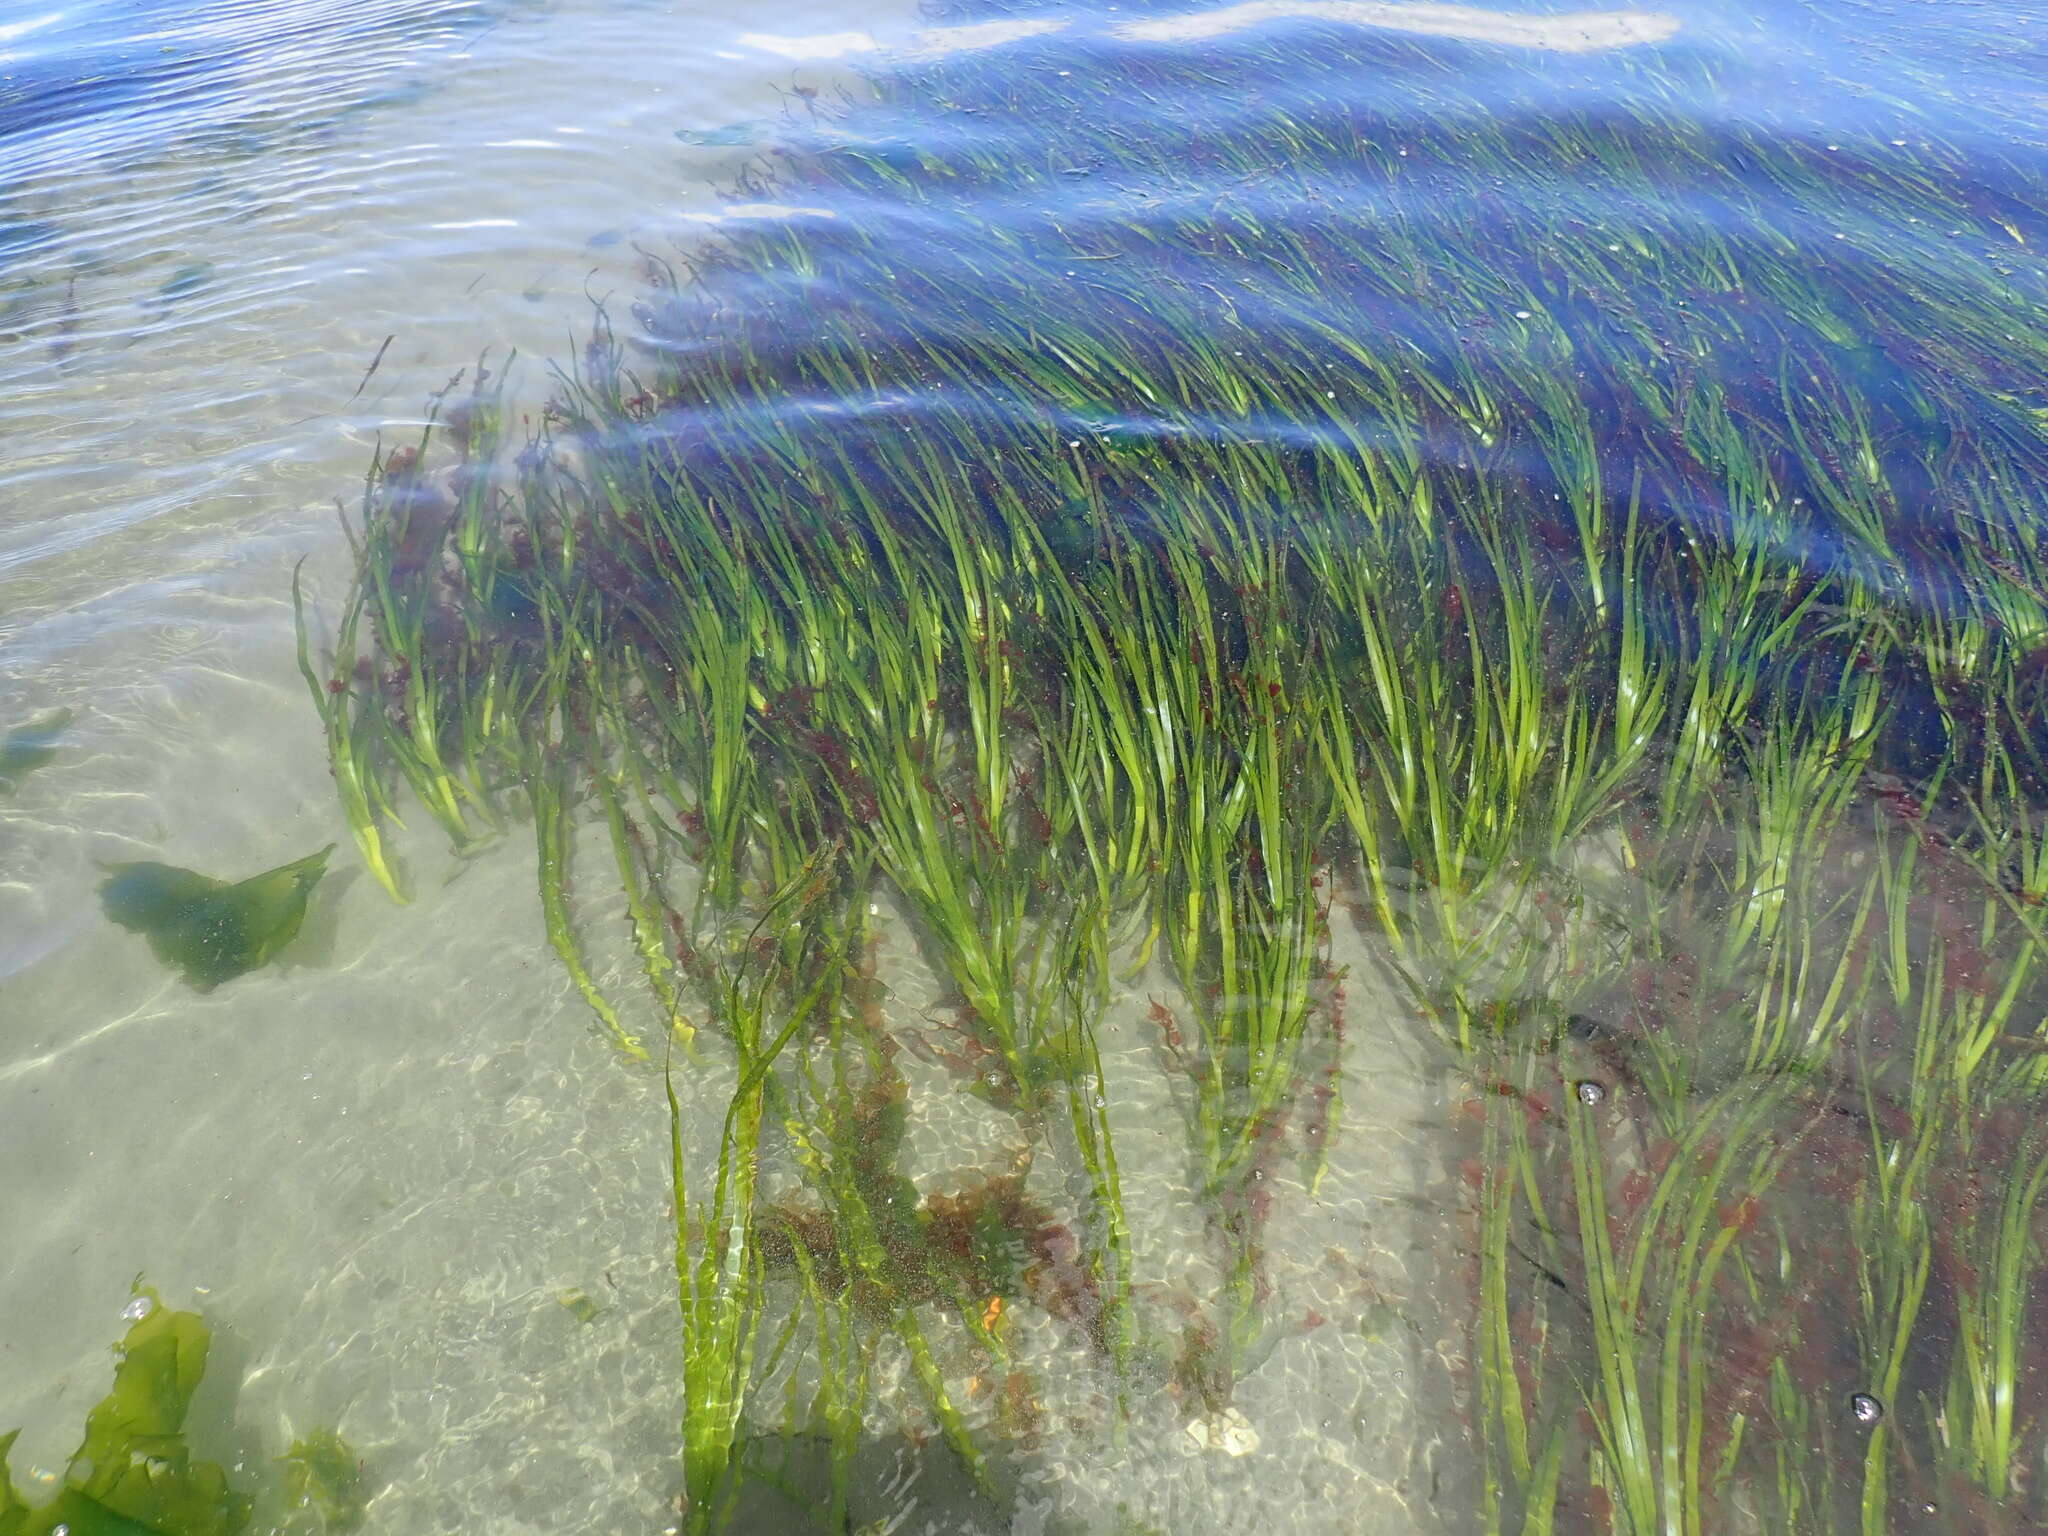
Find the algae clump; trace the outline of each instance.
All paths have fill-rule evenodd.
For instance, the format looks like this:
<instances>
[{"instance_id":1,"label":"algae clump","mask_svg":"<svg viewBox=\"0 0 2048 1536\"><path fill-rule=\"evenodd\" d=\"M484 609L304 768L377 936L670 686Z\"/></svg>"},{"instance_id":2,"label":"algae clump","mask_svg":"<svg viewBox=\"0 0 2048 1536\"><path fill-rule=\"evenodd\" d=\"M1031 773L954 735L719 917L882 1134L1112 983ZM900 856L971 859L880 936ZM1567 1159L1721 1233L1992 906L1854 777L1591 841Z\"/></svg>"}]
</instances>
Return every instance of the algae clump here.
<instances>
[{"instance_id":1,"label":"algae clump","mask_svg":"<svg viewBox=\"0 0 2048 1536\"><path fill-rule=\"evenodd\" d=\"M5 1454L16 1435L0 1436L0 1536L162 1536L233 1536L248 1526L250 1501L230 1487L219 1465L193 1459L183 1439L184 1421L205 1369L211 1333L197 1314L168 1309L151 1287L137 1285L135 1309L146 1306L121 1343L112 1389L89 1413L83 1440L68 1469L63 1489L49 1505L31 1506L19 1498L5 1470Z\"/></svg>"},{"instance_id":2,"label":"algae clump","mask_svg":"<svg viewBox=\"0 0 2048 1536\"><path fill-rule=\"evenodd\" d=\"M103 907L110 921L146 937L159 960L182 973L188 984L203 992L267 963L298 934L311 892L323 874L332 844L311 855L237 882L222 881L190 870L149 861L108 866L109 877L99 887Z\"/></svg>"},{"instance_id":3,"label":"algae clump","mask_svg":"<svg viewBox=\"0 0 2048 1536\"><path fill-rule=\"evenodd\" d=\"M370 1489L365 1465L352 1446L336 1430L316 1428L294 1442L281 1460L286 1470L287 1505L300 1523L289 1529L305 1529L308 1516L313 1522L310 1528L334 1532L352 1531L360 1526L365 1515Z\"/></svg>"},{"instance_id":4,"label":"algae clump","mask_svg":"<svg viewBox=\"0 0 2048 1536\"><path fill-rule=\"evenodd\" d=\"M55 757L57 740L75 717L70 709L56 709L13 729L0 739L0 792L11 793L28 773L49 763Z\"/></svg>"}]
</instances>

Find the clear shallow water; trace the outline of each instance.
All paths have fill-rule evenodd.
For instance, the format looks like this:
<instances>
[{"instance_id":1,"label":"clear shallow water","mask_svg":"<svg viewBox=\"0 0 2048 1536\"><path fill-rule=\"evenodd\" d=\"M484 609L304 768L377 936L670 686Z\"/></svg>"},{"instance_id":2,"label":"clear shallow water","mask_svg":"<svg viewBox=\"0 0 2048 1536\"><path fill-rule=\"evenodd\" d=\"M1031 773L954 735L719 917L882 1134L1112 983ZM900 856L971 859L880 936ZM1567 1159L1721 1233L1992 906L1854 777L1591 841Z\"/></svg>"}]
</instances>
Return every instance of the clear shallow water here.
<instances>
[{"instance_id":1,"label":"clear shallow water","mask_svg":"<svg viewBox=\"0 0 2048 1536\"><path fill-rule=\"evenodd\" d=\"M671 1491L674 1348L661 1234L661 1123L645 1082L616 1074L539 947L528 851L513 847L404 913L338 868L284 969L199 999L99 917L96 861L156 857L225 871L336 837L331 784L292 657L291 570L329 596L345 569L335 498L353 504L379 431L412 432L429 395L482 352L566 355L596 296L632 291L638 244L663 251L722 208L718 192L750 150L683 145L675 133L777 117L792 86L836 77L733 45L735 27L685 8L415 5L8 11L0 87L0 432L0 720L74 709L61 764L25 780L0 813L0 1166L7 1170L0 1250L0 1422L24 1425L14 1468L32 1498L71 1453L84 1412L101 1394L130 1279L139 1272L217 1325L212 1445L259 1465L311 1423L336 1423L375 1460L388 1529L657 1529ZM583 1330L555 1298L575 1286L607 1300L610 1316ZM805 7L766 8L755 19L800 33L820 24Z\"/></svg>"},{"instance_id":2,"label":"clear shallow water","mask_svg":"<svg viewBox=\"0 0 2048 1536\"><path fill-rule=\"evenodd\" d=\"M27 1422L16 1466L55 1471L104 1379L104 1347L137 1270L220 1327L211 1449L254 1465L310 1424L337 1422L376 1468L375 1529L652 1530L671 1517L678 1383L659 1086L617 1062L543 944L522 834L456 868L423 825L401 843L419 899L395 909L354 869L291 653L289 571L304 556L324 616L338 603L347 560L330 501L352 499L378 431L409 432L425 396L484 347L530 359L514 408L532 414L547 391L531 359L572 356L592 297L636 294L642 261L720 214L758 127L854 62L960 44L911 41L917 22L796 10L712 22L667 7L353 9L337 24L263 6L196 25L173 10L141 27L80 13L13 32L0 277L9 462L0 499L0 726L56 706L78 711L60 759L0 806L0 1095L0 1232L0 1423ZM1014 1528L1113 1529L1118 1506L1161 1528L1424 1529L1476 1520L1464 1266L1473 1239L1456 1164L1469 1097L1408 998L1368 982L1383 961L1368 922L1346 928L1329 963L1355 975L1341 1075L1345 1130L1312 1197L1308 1169L1278 1171L1265 1243L1270 1328L1232 1403L1256 1448L1184 1395L1148 1394L1119 1441L1093 1361L1046 1315L1017 1321L1037 1403ZM2027 164L2031 17L1906 6L1830 17L1681 10L1647 28L1670 60L1718 66L1723 89L1680 92L1675 110L1711 124L1943 138ZM225 873L262 868L340 838L336 869L284 963L197 999L98 914L94 861L156 857ZM1137 1259L1156 1316L1196 1318L1220 1286L1145 1010L1174 983L1148 974L1102 1026ZM1424 31L1464 95L1543 110L1640 99L1634 66L1518 41L1465 45ZM981 216L1026 231L1049 212L1084 249L1150 190L1095 166L1034 163L1032 125L992 129L1031 178L966 196ZM910 1068L918 1112L905 1163L935 1188L1017 1157L1014 1129L928 1064ZM927 1430L900 1361L889 1362L870 1455L881 1514L949 1530L969 1504L939 1463L902 1450L899 1421ZM1864 261L1985 266L2032 290L2031 231L2000 237L1996 202L1966 235L1896 226L1801 231L1813 246L1844 234ZM1231 82L1260 32L1213 33L1216 88L1101 121L1155 140L1186 124L1223 133L1287 90L1241 104ZM942 202L906 206L874 193L864 212L922 271L981 297ZM849 119L848 137L940 150L974 138L952 112ZM891 1016L916 1019L944 997L896 921ZM1250 228L1303 216L1297 184L1235 187ZM604 946L619 920L594 887L582 895L606 985L623 990L630 960ZM984 44L1056 73L1070 36ZM1440 158L1439 216L1455 225L1475 188ZM1364 104L1402 111L1365 52L1351 84ZM712 1066L686 1088L701 1126L730 1085ZM575 1287L608 1308L584 1325L558 1299ZM1104 12L1059 22L1086 39L1125 24ZM825 206L795 188L742 196L781 208ZM977 1426L1000 1422L1002 1399L968 1396ZM1090 434L1146 424L1102 416Z\"/></svg>"}]
</instances>

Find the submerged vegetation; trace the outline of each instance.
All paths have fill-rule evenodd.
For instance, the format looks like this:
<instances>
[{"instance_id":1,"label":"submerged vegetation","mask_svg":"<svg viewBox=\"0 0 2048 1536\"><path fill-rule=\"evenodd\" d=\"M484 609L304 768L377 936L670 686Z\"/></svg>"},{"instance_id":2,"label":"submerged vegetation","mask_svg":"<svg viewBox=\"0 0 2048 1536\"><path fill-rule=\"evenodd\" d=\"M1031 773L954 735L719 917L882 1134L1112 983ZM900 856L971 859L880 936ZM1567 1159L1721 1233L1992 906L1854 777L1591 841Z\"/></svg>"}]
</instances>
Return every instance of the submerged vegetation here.
<instances>
[{"instance_id":1,"label":"submerged vegetation","mask_svg":"<svg viewBox=\"0 0 2048 1536\"><path fill-rule=\"evenodd\" d=\"M285 1470L286 1529L310 1533L339 1533L359 1530L365 1519L371 1488L367 1465L350 1444L331 1428L316 1428L294 1441L280 1461Z\"/></svg>"},{"instance_id":2,"label":"submerged vegetation","mask_svg":"<svg viewBox=\"0 0 2048 1536\"><path fill-rule=\"evenodd\" d=\"M166 1308L154 1291L138 1283L127 1314L134 1320L119 1348L113 1387L88 1415L84 1438L53 1501L31 1506L16 1493L6 1470L5 1454L15 1435L0 1436L0 1536L125 1536L132 1532L156 1536L233 1536L250 1524L250 1499L230 1486L222 1467L193 1457L185 1441L186 1418L205 1371L211 1333L197 1314Z\"/></svg>"},{"instance_id":3,"label":"submerged vegetation","mask_svg":"<svg viewBox=\"0 0 2048 1536\"><path fill-rule=\"evenodd\" d=\"M1359 928L1460 1080L1469 1369L1449 1390L1471 1426L1479 1517L1490 1531L1890 1530L2038 1528L2041 1508L2048 891L2047 325L2029 255L2048 234L2039 169L1877 109L1832 135L1709 112L1719 67L1682 47L1506 66L1488 49L1293 23L1194 48L1103 35L895 66L870 105L790 131L774 175L794 214L734 223L684 279L654 268L630 348L602 328L512 464L492 382L442 402L427 440L375 463L355 541L361 576L312 685L361 855L395 896L400 786L464 849L531 822L549 940L622 1054L668 1071L686 1404L682 1444L687 1527L714 1530L736 1509L767 1382L831 1451L825 1502L839 1517L885 1340L936 1436L993 1493L1037 1412L1007 1321L1022 1306L1069 1330L1114 1412L1171 1392L1202 1443L1230 1448L1234 1386L1273 1342L1262 1251L1282 1159L1313 1184L1333 1128L1346 1022L1335 930ZM1121 986L1166 986L1150 1015L1213 1255L1214 1294L1165 1305L1135 1266L1101 1034ZM953 1186L906 1165L904 1047L935 1060L1006 1127L1013 1163ZM611 995L568 883L594 847L611 861L646 1004ZM905 914L946 996L918 1022L881 1010L875 910ZM675 1082L722 1073L723 1123L686 1124Z\"/></svg>"},{"instance_id":4,"label":"submerged vegetation","mask_svg":"<svg viewBox=\"0 0 2048 1536\"><path fill-rule=\"evenodd\" d=\"M213 1333L199 1313L166 1307L156 1290L138 1279L123 1314L131 1323L119 1346L112 1388L88 1413L83 1438L52 1498L31 1503L14 1488L6 1457L19 1431L0 1434L0 1536L234 1536L253 1527L280 1536L318 1536L355 1530L362 1525L373 1488L366 1463L333 1428L312 1429L279 1458L283 1520L272 1524L250 1488L236 1486L220 1465L195 1457L187 1440L189 1418L207 1368Z\"/></svg>"},{"instance_id":5,"label":"submerged vegetation","mask_svg":"<svg viewBox=\"0 0 2048 1536\"><path fill-rule=\"evenodd\" d=\"M13 793L29 773L50 763L57 756L57 744L73 720L74 714L70 709L56 709L10 730L0 738L0 793Z\"/></svg>"},{"instance_id":6,"label":"submerged vegetation","mask_svg":"<svg viewBox=\"0 0 2048 1536\"><path fill-rule=\"evenodd\" d=\"M202 993L267 963L299 933L312 891L322 877L333 845L314 854L233 883L156 861L109 865L99 893L108 920L146 937L159 962L179 972L187 983Z\"/></svg>"}]
</instances>

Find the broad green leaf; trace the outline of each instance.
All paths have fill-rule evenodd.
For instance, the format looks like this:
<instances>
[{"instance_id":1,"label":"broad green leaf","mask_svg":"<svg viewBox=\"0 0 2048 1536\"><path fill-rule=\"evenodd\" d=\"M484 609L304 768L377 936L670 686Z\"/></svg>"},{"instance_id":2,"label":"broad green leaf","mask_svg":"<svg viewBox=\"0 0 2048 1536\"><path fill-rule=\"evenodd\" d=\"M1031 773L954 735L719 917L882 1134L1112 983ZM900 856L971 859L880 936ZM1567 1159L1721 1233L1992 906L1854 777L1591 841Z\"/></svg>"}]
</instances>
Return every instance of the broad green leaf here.
<instances>
[{"instance_id":1,"label":"broad green leaf","mask_svg":"<svg viewBox=\"0 0 2048 1536\"><path fill-rule=\"evenodd\" d=\"M312 855L232 884L160 862L141 862L108 866L109 877L99 889L108 919L146 937L160 961L182 972L185 980L201 992L265 964L298 933L311 891L323 874L332 844Z\"/></svg>"},{"instance_id":2,"label":"broad green leaf","mask_svg":"<svg viewBox=\"0 0 2048 1536\"><path fill-rule=\"evenodd\" d=\"M154 1536L234 1536L249 1523L250 1503L229 1487L224 1471L218 1465L193 1459L182 1438L185 1418L204 1372L211 1334L197 1314L167 1309L153 1290L139 1284L134 1293L150 1309L134 1323L121 1345L112 1390L89 1412L84 1439L69 1467L64 1488L52 1503L32 1508L22 1503L6 1476L3 1457L15 1436L0 1437L0 1536Z\"/></svg>"},{"instance_id":3,"label":"broad green leaf","mask_svg":"<svg viewBox=\"0 0 2048 1536\"><path fill-rule=\"evenodd\" d=\"M111 1452L130 1442L179 1436L193 1396L203 1378L211 1334L198 1314L166 1308L152 1287L138 1286L134 1294L149 1310L134 1322L119 1348L113 1389L90 1411L79 1456L104 1465Z\"/></svg>"},{"instance_id":4,"label":"broad green leaf","mask_svg":"<svg viewBox=\"0 0 2048 1536\"><path fill-rule=\"evenodd\" d=\"M12 1431L0 1436L0 1536L20 1536L26 1529L30 1511L20 1499L12 1484L7 1463L8 1454L20 1431Z\"/></svg>"}]
</instances>

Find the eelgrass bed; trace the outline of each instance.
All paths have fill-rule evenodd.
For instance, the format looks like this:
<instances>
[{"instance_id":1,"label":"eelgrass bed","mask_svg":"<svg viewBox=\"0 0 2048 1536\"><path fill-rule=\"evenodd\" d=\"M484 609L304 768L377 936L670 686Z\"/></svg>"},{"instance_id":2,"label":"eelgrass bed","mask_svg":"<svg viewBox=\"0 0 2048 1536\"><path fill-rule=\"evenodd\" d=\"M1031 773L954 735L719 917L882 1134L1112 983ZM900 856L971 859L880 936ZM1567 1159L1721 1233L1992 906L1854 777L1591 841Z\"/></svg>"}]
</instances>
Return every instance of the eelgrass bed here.
<instances>
[{"instance_id":1,"label":"eelgrass bed","mask_svg":"<svg viewBox=\"0 0 2048 1536\"><path fill-rule=\"evenodd\" d=\"M306 662L362 857L403 898L390 836L402 785L462 847L531 824L548 938L622 1052L671 1082L687 1528L718 1530L774 1486L844 1530L878 1348L897 1351L962 1475L999 1501L1033 1434L1028 1387L993 1415L962 1402L1014 1373L1003 1309L1030 1307L1061 1324L1119 1411L1169 1392L1202 1444L1244 1451L1230 1399L1270 1327L1260 1245L1278 1159L1313 1172L1334 1127L1343 1022L1332 935L1360 924L1459 1080L1466 1204L1439 1232L1470 1364L1450 1391L1482 1476L1436 1495L1447 1528L1676 1532L2038 1528L2043 1507L2044 944L2048 942L2048 570L2042 546L2048 335L2032 253L2048 234L2039 157L1943 139L1879 100L1831 139L1713 112L1733 65L1689 41L1563 56L1293 19L1191 44L1135 38L1097 14L1049 36L878 69L873 102L800 116L719 240L651 276L629 341L602 327L514 462L486 382L373 468L334 654ZM1112 994L1154 966L1180 989L1152 1010L1219 1281L1195 1311L1159 1303L1127 1230L1098 1028ZM1019 1164L962 1194L935 1194L901 1155L909 1042L1015 1125ZM609 996L584 960L567 867L582 826L601 829L647 996ZM953 1001L912 1040L879 1009L869 914L881 899L907 914ZM676 1081L715 1066L733 1083L712 1161L689 1158ZM811 1359L801 1413L749 1393L789 1355ZM796 1491L761 1452L801 1431L825 1471Z\"/></svg>"}]
</instances>

